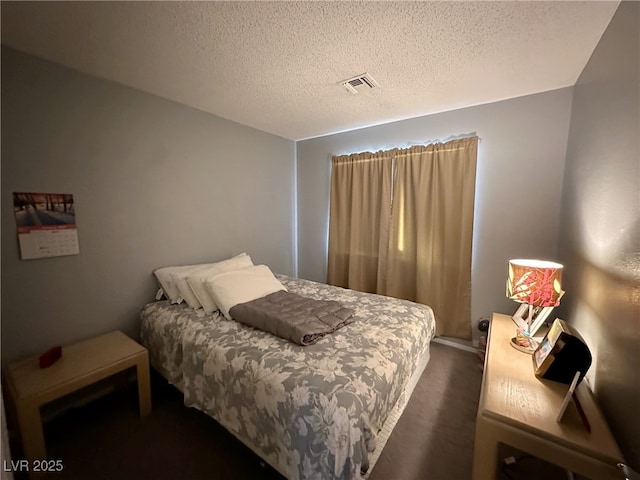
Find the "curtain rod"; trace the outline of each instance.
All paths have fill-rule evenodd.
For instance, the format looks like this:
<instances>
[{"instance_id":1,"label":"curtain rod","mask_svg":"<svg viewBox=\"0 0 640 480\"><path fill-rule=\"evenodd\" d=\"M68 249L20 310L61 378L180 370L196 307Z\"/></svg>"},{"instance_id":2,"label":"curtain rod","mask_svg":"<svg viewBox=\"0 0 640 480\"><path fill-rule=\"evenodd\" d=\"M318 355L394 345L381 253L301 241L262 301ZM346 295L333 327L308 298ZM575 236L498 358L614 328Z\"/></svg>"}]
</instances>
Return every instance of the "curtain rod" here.
<instances>
[{"instance_id":1,"label":"curtain rod","mask_svg":"<svg viewBox=\"0 0 640 480\"><path fill-rule=\"evenodd\" d=\"M439 143L446 143L450 141L476 137L478 138L478 143L481 143L481 138L474 132L470 133L463 134L450 136L442 140L438 139L434 139L425 141L415 142L409 142L409 146L419 146L432 144Z\"/></svg>"},{"instance_id":2,"label":"curtain rod","mask_svg":"<svg viewBox=\"0 0 640 480\"><path fill-rule=\"evenodd\" d=\"M453 141L477 138L478 143L481 143L481 138L476 135L465 134L465 135L452 136L443 141L431 141L428 143L422 143L409 144L409 146L403 147L394 147L383 150L381 149L374 152L370 150L366 151L347 153L332 155L332 158L341 157L349 157L367 154L376 158L370 158L360 159L357 161L363 161L380 160L382 156L389 155L402 154L402 150L409 150L414 147L427 147L431 145L442 144Z\"/></svg>"}]
</instances>

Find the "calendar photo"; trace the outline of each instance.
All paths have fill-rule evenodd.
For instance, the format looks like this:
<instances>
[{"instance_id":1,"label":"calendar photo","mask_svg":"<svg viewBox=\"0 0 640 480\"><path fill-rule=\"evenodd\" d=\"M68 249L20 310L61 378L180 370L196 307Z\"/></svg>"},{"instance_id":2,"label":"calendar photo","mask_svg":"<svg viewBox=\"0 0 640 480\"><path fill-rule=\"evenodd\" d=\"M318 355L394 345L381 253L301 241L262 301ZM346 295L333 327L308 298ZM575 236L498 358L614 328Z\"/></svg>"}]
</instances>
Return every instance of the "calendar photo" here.
<instances>
[{"instance_id":1,"label":"calendar photo","mask_svg":"<svg viewBox=\"0 0 640 480\"><path fill-rule=\"evenodd\" d=\"M32 259L79 254L79 247L75 214L75 206L73 194L50 193L13 192L13 199L20 249L22 259Z\"/></svg>"}]
</instances>

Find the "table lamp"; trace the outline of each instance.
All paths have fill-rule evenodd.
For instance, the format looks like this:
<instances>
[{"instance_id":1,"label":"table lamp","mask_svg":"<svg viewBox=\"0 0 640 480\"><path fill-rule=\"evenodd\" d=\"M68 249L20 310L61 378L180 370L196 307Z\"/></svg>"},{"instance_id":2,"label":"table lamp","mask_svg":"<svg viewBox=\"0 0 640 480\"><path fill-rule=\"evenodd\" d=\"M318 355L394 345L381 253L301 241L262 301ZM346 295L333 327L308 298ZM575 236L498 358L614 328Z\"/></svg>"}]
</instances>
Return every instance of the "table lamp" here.
<instances>
[{"instance_id":1,"label":"table lamp","mask_svg":"<svg viewBox=\"0 0 640 480\"><path fill-rule=\"evenodd\" d=\"M559 305L560 299L564 293L561 288L561 280L563 265L549 261L529 259L511 259L509 263L509 272L506 287L506 297L529 306L524 328L518 327L516 337L511 339L511 345L518 350L531 354L537 347L537 343L533 338L536 329L530 329L537 313L543 307L555 307Z\"/></svg>"}]
</instances>

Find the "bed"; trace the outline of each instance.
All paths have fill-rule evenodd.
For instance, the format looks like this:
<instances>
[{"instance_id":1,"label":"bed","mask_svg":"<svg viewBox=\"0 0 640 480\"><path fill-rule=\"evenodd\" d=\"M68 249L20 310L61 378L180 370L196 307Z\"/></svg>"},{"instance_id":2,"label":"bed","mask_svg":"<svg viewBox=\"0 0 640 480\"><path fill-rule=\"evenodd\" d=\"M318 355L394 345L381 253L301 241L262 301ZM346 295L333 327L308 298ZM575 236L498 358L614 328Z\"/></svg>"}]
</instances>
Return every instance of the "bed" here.
<instances>
[{"instance_id":1,"label":"bed","mask_svg":"<svg viewBox=\"0 0 640 480\"><path fill-rule=\"evenodd\" d=\"M289 479L355 479L366 478L429 359L429 344L435 333L435 322L432 310L426 306L403 300L363 293L277 274L278 280L291 292L321 300L335 300L353 310L354 321L312 345L300 346L284 339L226 318L217 311L209 314L184 305L158 301L146 305L141 312L141 341L148 349L152 366L183 393L185 405L199 409L212 417L275 469Z\"/></svg>"}]
</instances>

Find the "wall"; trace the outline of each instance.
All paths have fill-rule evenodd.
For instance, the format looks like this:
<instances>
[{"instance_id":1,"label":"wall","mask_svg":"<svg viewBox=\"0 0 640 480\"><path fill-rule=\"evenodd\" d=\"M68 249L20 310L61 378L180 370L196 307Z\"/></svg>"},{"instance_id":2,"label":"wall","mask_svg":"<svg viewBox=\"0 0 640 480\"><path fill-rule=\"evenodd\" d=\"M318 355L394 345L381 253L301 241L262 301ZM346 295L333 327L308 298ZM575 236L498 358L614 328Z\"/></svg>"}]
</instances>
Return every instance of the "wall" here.
<instances>
[{"instance_id":1,"label":"wall","mask_svg":"<svg viewBox=\"0 0 640 480\"><path fill-rule=\"evenodd\" d=\"M640 416L636 407L640 402L640 118L640 5L636 2L622 2L575 86L564 181L559 248L561 260L565 265L564 284L566 292L561 307L564 317L574 325L589 345L595 361L587 375L628 463L640 472Z\"/></svg>"},{"instance_id":2,"label":"wall","mask_svg":"<svg viewBox=\"0 0 640 480\"><path fill-rule=\"evenodd\" d=\"M477 320L494 312L515 312L518 304L505 298L505 284L509 258L524 257L543 258L553 260L557 258L558 215L571 104L571 88L549 92L332 135L297 143L299 276L318 281L326 281L329 195L330 189L330 160L332 155L401 147L475 133L480 137L477 173L472 274L472 331L476 339L479 333L475 327Z\"/></svg>"},{"instance_id":3,"label":"wall","mask_svg":"<svg viewBox=\"0 0 640 480\"><path fill-rule=\"evenodd\" d=\"M151 271L158 266L215 261L246 250L257 263L267 263L274 271L292 275L294 250L294 143L112 82L103 81L4 47L2 51L2 173L1 177L2 235L2 362L41 351L52 345L70 342L117 328L137 337L139 309L154 298L156 287ZM14 190L74 194L81 255L24 261L20 260L12 204Z\"/></svg>"}]
</instances>

